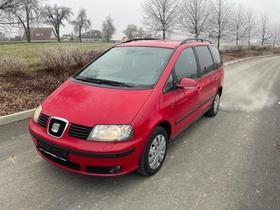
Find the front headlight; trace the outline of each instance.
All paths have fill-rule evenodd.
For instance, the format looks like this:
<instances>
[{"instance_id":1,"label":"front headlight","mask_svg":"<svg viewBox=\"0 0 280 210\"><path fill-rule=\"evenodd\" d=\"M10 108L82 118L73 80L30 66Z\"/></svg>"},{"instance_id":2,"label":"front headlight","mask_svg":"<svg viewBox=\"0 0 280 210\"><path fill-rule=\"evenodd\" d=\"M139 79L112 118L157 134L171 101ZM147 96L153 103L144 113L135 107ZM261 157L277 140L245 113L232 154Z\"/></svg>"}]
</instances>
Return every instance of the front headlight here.
<instances>
[{"instance_id":1,"label":"front headlight","mask_svg":"<svg viewBox=\"0 0 280 210\"><path fill-rule=\"evenodd\" d=\"M38 120L38 119L42 110L42 108L40 105L35 111L33 118L33 119L37 124Z\"/></svg>"},{"instance_id":2,"label":"front headlight","mask_svg":"<svg viewBox=\"0 0 280 210\"><path fill-rule=\"evenodd\" d=\"M89 140L106 142L123 141L127 140L131 138L133 134L133 129L131 125L96 125L93 129L88 139Z\"/></svg>"}]
</instances>

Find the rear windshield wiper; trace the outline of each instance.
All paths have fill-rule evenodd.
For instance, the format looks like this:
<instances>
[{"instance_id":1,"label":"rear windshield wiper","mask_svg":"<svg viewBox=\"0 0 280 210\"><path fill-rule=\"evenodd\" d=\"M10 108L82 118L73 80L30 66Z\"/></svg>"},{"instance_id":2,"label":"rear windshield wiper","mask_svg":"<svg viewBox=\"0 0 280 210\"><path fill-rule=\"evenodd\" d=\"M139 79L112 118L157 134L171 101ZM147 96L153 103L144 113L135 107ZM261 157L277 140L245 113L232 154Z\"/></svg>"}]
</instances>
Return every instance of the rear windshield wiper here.
<instances>
[{"instance_id":1,"label":"rear windshield wiper","mask_svg":"<svg viewBox=\"0 0 280 210\"><path fill-rule=\"evenodd\" d=\"M102 84L114 86L128 87L132 87L132 85L126 83L115 81L103 79L90 78L86 77L75 77L75 79L86 82L94 83L98 84Z\"/></svg>"}]
</instances>

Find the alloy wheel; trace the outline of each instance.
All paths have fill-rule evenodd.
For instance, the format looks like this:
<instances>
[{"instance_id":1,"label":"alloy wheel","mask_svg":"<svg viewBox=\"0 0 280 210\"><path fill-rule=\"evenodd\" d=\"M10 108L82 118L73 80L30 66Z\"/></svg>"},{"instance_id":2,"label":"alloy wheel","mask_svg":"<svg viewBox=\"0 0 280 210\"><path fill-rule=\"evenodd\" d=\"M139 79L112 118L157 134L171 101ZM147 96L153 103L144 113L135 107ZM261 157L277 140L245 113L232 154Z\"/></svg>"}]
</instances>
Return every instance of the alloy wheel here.
<instances>
[{"instance_id":1,"label":"alloy wheel","mask_svg":"<svg viewBox=\"0 0 280 210\"><path fill-rule=\"evenodd\" d=\"M166 140L165 136L160 134L161 135L158 135L154 138L150 147L148 159L149 164L150 168L154 170L158 168L161 164L163 161L166 154Z\"/></svg>"}]
</instances>

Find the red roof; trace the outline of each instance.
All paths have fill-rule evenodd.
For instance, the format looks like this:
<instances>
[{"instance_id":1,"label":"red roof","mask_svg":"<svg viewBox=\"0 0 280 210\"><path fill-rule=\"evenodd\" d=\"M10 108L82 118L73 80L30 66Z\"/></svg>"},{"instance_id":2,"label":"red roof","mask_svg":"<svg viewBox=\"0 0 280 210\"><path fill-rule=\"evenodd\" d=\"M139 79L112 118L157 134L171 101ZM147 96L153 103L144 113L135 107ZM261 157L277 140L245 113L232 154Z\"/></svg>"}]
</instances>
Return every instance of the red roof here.
<instances>
[{"instance_id":1,"label":"red roof","mask_svg":"<svg viewBox=\"0 0 280 210\"><path fill-rule=\"evenodd\" d=\"M129 46L137 46L154 47L171 48L173 49L179 46L181 42L182 41L178 41L162 40L140 40L138 41L133 41L126 43L124 43L119 45L117 45L122 47ZM207 45L207 43L203 42L202 42L191 41L186 44L189 44L190 46L203 45Z\"/></svg>"}]
</instances>

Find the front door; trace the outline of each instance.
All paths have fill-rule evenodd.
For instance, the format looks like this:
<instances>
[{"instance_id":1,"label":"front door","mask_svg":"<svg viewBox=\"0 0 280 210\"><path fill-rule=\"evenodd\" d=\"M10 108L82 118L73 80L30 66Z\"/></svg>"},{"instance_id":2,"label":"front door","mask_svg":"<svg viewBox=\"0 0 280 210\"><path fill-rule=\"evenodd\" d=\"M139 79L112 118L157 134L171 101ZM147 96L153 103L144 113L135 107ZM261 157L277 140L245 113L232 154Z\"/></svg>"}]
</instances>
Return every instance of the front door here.
<instances>
[{"instance_id":1,"label":"front door","mask_svg":"<svg viewBox=\"0 0 280 210\"><path fill-rule=\"evenodd\" d=\"M176 89L175 92L174 111L173 116L175 119L175 134L179 133L192 121L196 108L199 104L199 88L195 88L190 90L182 89ZM198 77L198 67L196 59L194 52L192 48L187 48L182 51L174 67L175 72L177 81L180 82L181 79L186 78L190 78L196 80Z\"/></svg>"}]
</instances>

